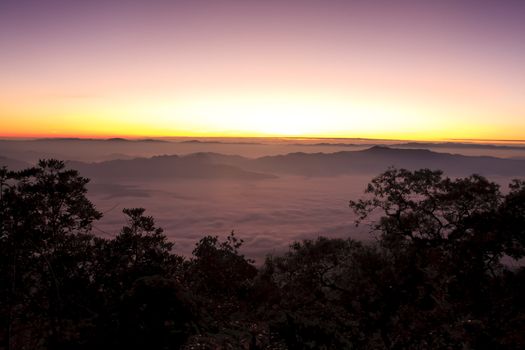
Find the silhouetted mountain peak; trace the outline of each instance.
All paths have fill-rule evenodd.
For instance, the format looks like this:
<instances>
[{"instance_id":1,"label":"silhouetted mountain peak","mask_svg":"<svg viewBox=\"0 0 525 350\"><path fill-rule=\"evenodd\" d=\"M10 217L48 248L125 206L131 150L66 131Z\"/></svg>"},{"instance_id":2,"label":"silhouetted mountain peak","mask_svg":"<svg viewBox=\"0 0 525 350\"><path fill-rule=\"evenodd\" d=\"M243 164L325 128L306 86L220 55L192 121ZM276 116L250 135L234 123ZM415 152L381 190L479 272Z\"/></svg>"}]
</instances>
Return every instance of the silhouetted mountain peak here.
<instances>
[{"instance_id":1,"label":"silhouetted mountain peak","mask_svg":"<svg viewBox=\"0 0 525 350\"><path fill-rule=\"evenodd\" d=\"M128 142L129 140L122 138L110 138L105 141L116 142Z\"/></svg>"},{"instance_id":2,"label":"silhouetted mountain peak","mask_svg":"<svg viewBox=\"0 0 525 350\"><path fill-rule=\"evenodd\" d=\"M376 145L362 151L363 152L371 152L378 153L392 151L393 149L389 147L381 145Z\"/></svg>"},{"instance_id":3,"label":"silhouetted mountain peak","mask_svg":"<svg viewBox=\"0 0 525 350\"><path fill-rule=\"evenodd\" d=\"M410 149L394 148L382 145L376 145L374 146L359 152L364 153L370 153L376 155L382 154L395 155L404 155L402 154L410 155L425 154L423 155L438 154L442 154L444 153L439 153L426 149L419 148L417 149Z\"/></svg>"}]
</instances>

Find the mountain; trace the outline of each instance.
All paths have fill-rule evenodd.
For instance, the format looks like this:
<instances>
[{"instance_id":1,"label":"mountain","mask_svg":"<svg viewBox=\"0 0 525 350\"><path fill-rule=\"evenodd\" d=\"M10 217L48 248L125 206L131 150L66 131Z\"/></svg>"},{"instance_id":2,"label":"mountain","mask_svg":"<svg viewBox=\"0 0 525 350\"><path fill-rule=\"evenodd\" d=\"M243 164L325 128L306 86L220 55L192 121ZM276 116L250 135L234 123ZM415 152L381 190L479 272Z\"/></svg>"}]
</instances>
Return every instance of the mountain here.
<instances>
[{"instance_id":1,"label":"mountain","mask_svg":"<svg viewBox=\"0 0 525 350\"><path fill-rule=\"evenodd\" d=\"M6 157L0 156L0 168L5 166L6 167L10 170L21 170L27 168L31 166L31 164L18 160Z\"/></svg>"},{"instance_id":2,"label":"mountain","mask_svg":"<svg viewBox=\"0 0 525 350\"><path fill-rule=\"evenodd\" d=\"M500 150L512 150L525 151L525 145L522 144L518 145L505 145L497 144L475 143L449 142L407 142L401 143L390 144L391 147L400 148L432 149L437 149L441 148L450 149L477 149ZM324 142L320 143L301 144L299 143L293 145L297 146L314 147L346 147L350 148L355 147L370 147L380 145L372 143L364 143L360 144L356 143L337 143Z\"/></svg>"},{"instance_id":3,"label":"mountain","mask_svg":"<svg viewBox=\"0 0 525 350\"><path fill-rule=\"evenodd\" d=\"M129 139L117 137L113 138L102 139L94 138L40 138L32 140L27 140L30 142L156 142L163 143L170 142L164 140L147 138L145 139Z\"/></svg>"},{"instance_id":4,"label":"mountain","mask_svg":"<svg viewBox=\"0 0 525 350\"><path fill-rule=\"evenodd\" d=\"M359 151L347 151L332 153L291 153L283 155L261 157L253 159L240 156L215 153L196 153L184 156L170 155L124 160L113 160L97 163L68 162L70 167L78 169L84 176L97 178L138 179L179 178L257 180L267 179L285 175L294 175L311 177L365 174L377 175L389 167L405 168L411 170L423 168L439 169L451 176L466 176L474 173L482 175L525 176L525 160L510 159L482 156L468 156L446 153L440 153L422 149L401 149L382 146L375 146L368 149Z\"/></svg>"},{"instance_id":5,"label":"mountain","mask_svg":"<svg viewBox=\"0 0 525 350\"><path fill-rule=\"evenodd\" d=\"M278 174L287 174L307 176L334 176L346 174L377 174L389 167L407 168L411 170L423 168L440 169L451 176L463 176L475 173L485 175L525 176L525 161L484 156L468 156L435 152L423 149L401 149L382 146L375 146L368 149L359 151L347 151L332 153L292 153L284 155L262 157L256 159L210 154L211 158L223 163L237 166L250 171Z\"/></svg>"},{"instance_id":6,"label":"mountain","mask_svg":"<svg viewBox=\"0 0 525 350\"><path fill-rule=\"evenodd\" d=\"M255 142L235 142L231 141L227 142L227 141L206 140L199 140L193 139L195 140L189 140L181 141L178 143L185 144L213 144L234 145L261 145L261 143Z\"/></svg>"},{"instance_id":7,"label":"mountain","mask_svg":"<svg viewBox=\"0 0 525 350\"><path fill-rule=\"evenodd\" d=\"M232 165L215 163L212 159L204 154L194 154L182 157L175 155L158 156L150 158L138 158L126 160L112 160L98 163L68 162L68 167L79 170L83 176L94 178L113 179L163 179L175 178L198 179L225 179L248 180L258 180L275 178L277 176L244 170Z\"/></svg>"},{"instance_id":8,"label":"mountain","mask_svg":"<svg viewBox=\"0 0 525 350\"><path fill-rule=\"evenodd\" d=\"M507 145L493 144L471 143L447 142L434 143L412 142L405 143L395 144L395 147L418 148L445 148L468 149L481 149L504 150L525 150L525 145Z\"/></svg>"}]
</instances>

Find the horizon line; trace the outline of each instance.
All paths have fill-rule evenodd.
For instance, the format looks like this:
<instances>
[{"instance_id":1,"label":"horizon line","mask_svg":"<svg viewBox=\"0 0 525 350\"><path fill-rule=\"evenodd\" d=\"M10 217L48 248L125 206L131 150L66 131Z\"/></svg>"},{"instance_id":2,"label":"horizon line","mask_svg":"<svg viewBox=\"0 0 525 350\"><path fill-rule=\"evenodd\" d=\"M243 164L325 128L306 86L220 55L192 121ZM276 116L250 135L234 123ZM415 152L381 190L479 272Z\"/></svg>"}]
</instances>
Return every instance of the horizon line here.
<instances>
[{"instance_id":1,"label":"horizon line","mask_svg":"<svg viewBox=\"0 0 525 350\"><path fill-rule=\"evenodd\" d=\"M139 141L142 140L157 140L180 139L263 139L286 140L344 140L379 141L394 142L398 141L427 142L434 142L441 143L462 141L467 142L502 142L525 143L525 139L507 139L461 138L438 138L434 139L388 138L356 137L333 137L327 136L323 137L319 136L236 136L227 135L223 136L199 136L195 135L159 136L114 135L98 136L65 136L16 136L0 135L0 140L10 141L13 140L25 141L48 140L82 140L105 141L114 139Z\"/></svg>"}]
</instances>

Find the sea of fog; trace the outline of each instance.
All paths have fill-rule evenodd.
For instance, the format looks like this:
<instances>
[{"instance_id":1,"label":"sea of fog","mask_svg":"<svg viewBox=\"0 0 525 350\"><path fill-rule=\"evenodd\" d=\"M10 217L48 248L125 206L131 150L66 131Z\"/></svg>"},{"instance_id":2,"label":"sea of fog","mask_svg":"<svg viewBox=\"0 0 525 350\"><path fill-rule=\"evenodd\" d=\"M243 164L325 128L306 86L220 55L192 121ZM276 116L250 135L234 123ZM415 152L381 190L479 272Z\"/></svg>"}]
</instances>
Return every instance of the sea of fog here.
<instances>
[{"instance_id":1,"label":"sea of fog","mask_svg":"<svg viewBox=\"0 0 525 350\"><path fill-rule=\"evenodd\" d=\"M91 183L90 188L90 197L100 210L105 213L103 219L95 226L100 235L114 235L122 224L124 218L120 211L125 207L147 207L147 213L154 216L159 224L176 244L176 250L184 254L190 254L197 240L206 234L225 236L233 230L237 235L245 240L244 252L250 257L258 259L269 253L279 253L285 250L292 241L320 236L335 237L350 237L363 240L372 239L367 226L355 228L353 224L354 218L348 204L349 200L360 196L366 184L370 180L368 176L346 176L326 178L306 178L295 176L261 181L199 180L181 180L157 182L133 182L122 184L103 184Z\"/></svg>"},{"instance_id":2,"label":"sea of fog","mask_svg":"<svg viewBox=\"0 0 525 350\"><path fill-rule=\"evenodd\" d=\"M361 197L367 184L377 173L316 177L280 175L276 178L259 180L205 179L171 179L145 178L132 180L93 179L89 186L88 196L104 214L103 218L95 224L95 233L104 236L115 236L125 222L122 208L141 207L146 208L146 213L153 216L174 244L176 252L186 255L190 255L197 241L205 235L216 235L224 237L233 231L245 241L242 252L258 261L262 260L266 254L277 254L286 250L290 243L296 240L321 236L372 240L376 238L367 224L355 228L353 214L348 205L349 200ZM111 141L93 140L0 140L0 156L32 164L40 158L52 157L65 160L90 162L174 154L183 155L200 152L210 152L233 155L239 155L251 158L297 152L310 153L327 153L362 150L379 143L401 148L419 148L405 141L387 141L352 139L317 140L313 139L178 139L160 141L155 140L129 141L116 139ZM420 147L439 152L479 156L484 155L516 159L525 159L525 146L513 144L453 144L425 144ZM491 177L505 187L511 177Z\"/></svg>"}]
</instances>

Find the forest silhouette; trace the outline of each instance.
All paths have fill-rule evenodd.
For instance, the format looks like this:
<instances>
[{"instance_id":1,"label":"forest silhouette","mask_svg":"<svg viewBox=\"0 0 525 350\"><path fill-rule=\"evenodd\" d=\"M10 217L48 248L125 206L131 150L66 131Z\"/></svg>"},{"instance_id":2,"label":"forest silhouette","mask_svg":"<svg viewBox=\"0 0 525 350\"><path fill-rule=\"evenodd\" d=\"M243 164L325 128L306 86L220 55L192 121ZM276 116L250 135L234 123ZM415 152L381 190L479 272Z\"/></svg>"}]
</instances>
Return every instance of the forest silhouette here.
<instances>
[{"instance_id":1,"label":"forest silhouette","mask_svg":"<svg viewBox=\"0 0 525 350\"><path fill-rule=\"evenodd\" d=\"M285 254L267 257L260 267L240 253L242 242L233 232L223 241L216 236L204 236L196 245L191 257L178 256L175 246L142 208L125 209L126 224L111 238L98 237L93 230L93 224L103 216L87 198L87 179L57 160L41 160L38 166L19 171L0 168L0 349L387 349L525 349L525 269L519 262L525 255L525 181L513 180L505 190L480 175L450 179L440 171L424 169L414 171L390 168L371 180L363 198L348 202L358 219L357 225L369 222L378 239L370 244L353 240L322 238L294 242Z\"/></svg>"}]
</instances>

